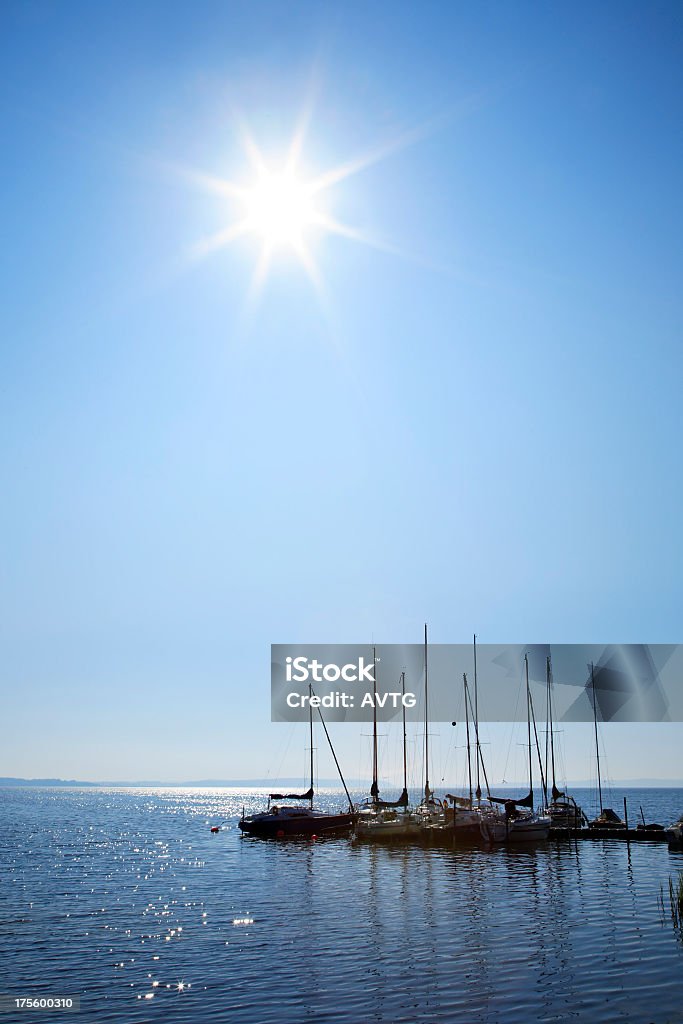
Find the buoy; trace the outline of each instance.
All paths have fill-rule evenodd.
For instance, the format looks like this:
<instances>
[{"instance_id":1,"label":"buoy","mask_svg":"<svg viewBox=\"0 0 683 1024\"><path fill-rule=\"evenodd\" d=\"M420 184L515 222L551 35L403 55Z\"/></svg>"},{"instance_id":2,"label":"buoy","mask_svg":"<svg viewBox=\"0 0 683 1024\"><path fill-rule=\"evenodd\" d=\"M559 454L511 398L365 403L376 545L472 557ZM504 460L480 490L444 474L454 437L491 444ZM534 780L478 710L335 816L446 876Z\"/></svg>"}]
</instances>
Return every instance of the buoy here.
<instances>
[{"instance_id":1,"label":"buoy","mask_svg":"<svg viewBox=\"0 0 683 1024\"><path fill-rule=\"evenodd\" d=\"M221 829L217 826L214 826L210 828L211 833L218 833L220 830Z\"/></svg>"},{"instance_id":2,"label":"buoy","mask_svg":"<svg viewBox=\"0 0 683 1024\"><path fill-rule=\"evenodd\" d=\"M311 834L311 841L313 842L317 840L317 835L313 834L312 836Z\"/></svg>"},{"instance_id":3,"label":"buoy","mask_svg":"<svg viewBox=\"0 0 683 1024\"><path fill-rule=\"evenodd\" d=\"M285 834L283 830L278 830L276 833L276 837L279 838L283 838Z\"/></svg>"}]
</instances>

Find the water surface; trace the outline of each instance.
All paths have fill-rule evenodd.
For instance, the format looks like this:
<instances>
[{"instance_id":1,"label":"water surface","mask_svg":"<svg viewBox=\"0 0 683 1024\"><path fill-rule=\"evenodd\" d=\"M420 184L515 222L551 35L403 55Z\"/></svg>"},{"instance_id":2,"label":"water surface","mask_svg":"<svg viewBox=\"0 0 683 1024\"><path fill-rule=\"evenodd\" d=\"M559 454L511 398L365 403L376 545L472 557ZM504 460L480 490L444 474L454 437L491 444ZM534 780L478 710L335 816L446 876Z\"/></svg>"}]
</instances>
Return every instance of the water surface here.
<instances>
[{"instance_id":1,"label":"water surface","mask_svg":"<svg viewBox=\"0 0 683 1024\"><path fill-rule=\"evenodd\" d=\"M0 991L14 995L80 995L81 1013L61 1016L83 1024L210 1021L237 1024L297 1024L303 1021L376 1022L509 1022L586 1020L652 1022L680 1021L683 996L683 942L659 904L660 889L683 868L683 857L662 845L605 841L539 845L533 849L449 849L355 844L347 840L270 842L242 837L235 825L242 808L259 809L263 798L252 790L0 789ZM648 820L670 821L683 810L682 790L630 791L630 818L642 803ZM24 1014L16 1020L54 1020L54 1014ZM340 795L327 793L319 803L341 807ZM210 834L210 824L228 821L218 834Z\"/></svg>"}]
</instances>

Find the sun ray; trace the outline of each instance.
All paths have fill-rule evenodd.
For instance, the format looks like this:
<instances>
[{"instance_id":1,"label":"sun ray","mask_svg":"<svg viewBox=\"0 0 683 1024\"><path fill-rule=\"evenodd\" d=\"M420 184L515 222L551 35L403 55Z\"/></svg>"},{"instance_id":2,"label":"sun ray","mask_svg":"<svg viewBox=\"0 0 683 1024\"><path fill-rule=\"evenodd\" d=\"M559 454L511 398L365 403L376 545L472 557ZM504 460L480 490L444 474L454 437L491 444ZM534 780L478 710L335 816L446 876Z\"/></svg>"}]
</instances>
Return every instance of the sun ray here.
<instances>
[{"instance_id":1,"label":"sun ray","mask_svg":"<svg viewBox=\"0 0 683 1024\"><path fill-rule=\"evenodd\" d=\"M247 197L247 190L243 187L239 186L232 181L187 168L178 168L179 173L205 191L242 201Z\"/></svg>"},{"instance_id":2,"label":"sun ray","mask_svg":"<svg viewBox=\"0 0 683 1024\"><path fill-rule=\"evenodd\" d=\"M328 232L350 240L432 271L482 286L488 286L472 275L464 273L452 264L441 263L425 258L418 253L412 252L344 224L326 214L320 214L316 222Z\"/></svg>"},{"instance_id":3,"label":"sun ray","mask_svg":"<svg viewBox=\"0 0 683 1024\"><path fill-rule=\"evenodd\" d=\"M210 253L222 248L238 238L250 232L251 228L249 221L246 218L234 224L233 224L196 243L191 250L191 255L196 259L200 259L205 257Z\"/></svg>"},{"instance_id":4,"label":"sun ray","mask_svg":"<svg viewBox=\"0 0 683 1024\"><path fill-rule=\"evenodd\" d=\"M245 122L240 125L240 135L242 146L258 179L267 175L268 169L262 154L254 140Z\"/></svg>"},{"instance_id":5,"label":"sun ray","mask_svg":"<svg viewBox=\"0 0 683 1024\"><path fill-rule=\"evenodd\" d=\"M253 272L247 297L247 306L253 306L262 290L266 280L272 259L272 244L267 240L265 240L262 247L258 262Z\"/></svg>"},{"instance_id":6,"label":"sun ray","mask_svg":"<svg viewBox=\"0 0 683 1024\"><path fill-rule=\"evenodd\" d=\"M322 294L324 289L323 282L318 268L310 252L303 239L298 239L293 246L295 251L317 291Z\"/></svg>"},{"instance_id":7,"label":"sun ray","mask_svg":"<svg viewBox=\"0 0 683 1024\"><path fill-rule=\"evenodd\" d=\"M371 244L371 238L367 235L358 229L353 228L340 222L328 214L324 213L319 213L316 217L315 223L326 231L330 233L336 234L364 244Z\"/></svg>"},{"instance_id":8,"label":"sun ray","mask_svg":"<svg viewBox=\"0 0 683 1024\"><path fill-rule=\"evenodd\" d=\"M399 247L372 236L360 230L344 224L326 214L321 214L315 221L329 233L338 235L379 251L405 259L421 262L420 258Z\"/></svg>"},{"instance_id":9,"label":"sun ray","mask_svg":"<svg viewBox=\"0 0 683 1024\"><path fill-rule=\"evenodd\" d=\"M285 163L284 170L284 174L293 174L299 163L303 146L308 130L312 114L312 99L310 96L300 115L290 144Z\"/></svg>"},{"instance_id":10,"label":"sun ray","mask_svg":"<svg viewBox=\"0 0 683 1024\"><path fill-rule=\"evenodd\" d=\"M401 134L394 139L374 148L359 156L323 173L310 184L311 191L315 193L321 191L382 161L394 153L411 146L421 139L435 131L437 119L433 119Z\"/></svg>"}]
</instances>

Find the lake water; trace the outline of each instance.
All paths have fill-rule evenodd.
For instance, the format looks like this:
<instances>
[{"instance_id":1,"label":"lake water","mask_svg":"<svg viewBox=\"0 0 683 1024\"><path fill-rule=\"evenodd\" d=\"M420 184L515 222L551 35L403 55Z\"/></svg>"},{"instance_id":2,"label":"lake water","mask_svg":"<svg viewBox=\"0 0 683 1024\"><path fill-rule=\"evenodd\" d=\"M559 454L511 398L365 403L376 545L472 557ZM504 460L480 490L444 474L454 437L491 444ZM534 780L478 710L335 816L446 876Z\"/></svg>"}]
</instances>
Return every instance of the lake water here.
<instances>
[{"instance_id":1,"label":"lake water","mask_svg":"<svg viewBox=\"0 0 683 1024\"><path fill-rule=\"evenodd\" d=\"M213 1021L217 1024L301 1024L305 1022L473 1022L588 1021L680 1022L683 1018L683 940L660 905L660 890L683 869L683 855L658 844L627 844L613 841L546 843L531 849L449 849L355 844L348 840L268 842L242 837L235 825L242 808L261 809L264 799L251 790L0 789L0 992L14 995L80 996L80 1013L25 1012L0 1014L0 1021L71 1019L80 1024ZM635 825L639 803L648 819L668 823L683 811L682 790L628 791L629 817ZM318 805L342 807L341 797L327 792ZM577 791L577 800L592 811L593 796ZM210 834L210 825L227 820L219 834ZM611 805L621 811L621 793L615 791Z\"/></svg>"}]
</instances>

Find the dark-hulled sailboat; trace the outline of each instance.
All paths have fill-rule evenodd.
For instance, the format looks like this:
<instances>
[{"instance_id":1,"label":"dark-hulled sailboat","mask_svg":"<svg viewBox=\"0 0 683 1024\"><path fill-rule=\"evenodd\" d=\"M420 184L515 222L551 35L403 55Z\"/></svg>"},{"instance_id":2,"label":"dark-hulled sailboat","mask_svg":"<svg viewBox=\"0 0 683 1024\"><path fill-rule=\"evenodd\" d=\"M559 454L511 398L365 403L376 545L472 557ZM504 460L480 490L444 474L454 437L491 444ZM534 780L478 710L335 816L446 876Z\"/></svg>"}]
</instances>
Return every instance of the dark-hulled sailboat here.
<instances>
[{"instance_id":1,"label":"dark-hulled sailboat","mask_svg":"<svg viewBox=\"0 0 683 1024\"><path fill-rule=\"evenodd\" d=\"M305 793L272 793L268 795L268 804L265 811L243 816L237 825L243 833L260 838L277 839L291 837L322 837L347 833L352 829L356 817L350 796L344 780L322 715L318 709L327 740L333 755L348 801L348 811L328 812L314 808L314 780L312 707L310 699L314 694L309 684L310 785ZM294 804L282 804L281 801L299 801Z\"/></svg>"}]
</instances>

